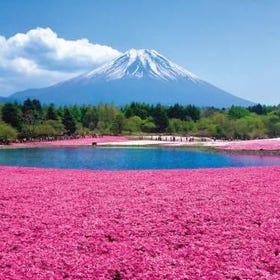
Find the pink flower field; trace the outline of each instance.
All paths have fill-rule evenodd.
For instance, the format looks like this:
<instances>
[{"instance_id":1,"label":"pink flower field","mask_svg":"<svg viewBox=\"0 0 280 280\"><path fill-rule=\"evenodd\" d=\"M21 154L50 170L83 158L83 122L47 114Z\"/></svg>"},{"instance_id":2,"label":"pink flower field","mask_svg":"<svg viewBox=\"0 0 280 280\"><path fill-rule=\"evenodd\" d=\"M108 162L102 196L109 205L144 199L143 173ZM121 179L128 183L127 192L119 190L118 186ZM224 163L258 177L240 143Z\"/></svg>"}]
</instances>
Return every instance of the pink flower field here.
<instances>
[{"instance_id":1,"label":"pink flower field","mask_svg":"<svg viewBox=\"0 0 280 280\"><path fill-rule=\"evenodd\" d=\"M261 150L266 151L280 151L280 139L263 139L259 140L255 140L241 141L237 141L223 145L219 147L218 148L222 150L240 150L257 151Z\"/></svg>"},{"instance_id":2,"label":"pink flower field","mask_svg":"<svg viewBox=\"0 0 280 280\"><path fill-rule=\"evenodd\" d=\"M95 138L96 137L88 137L87 135L87 137L75 139L60 140L54 141L49 141L33 142L17 143L13 143L9 146L14 147L37 147L50 146L48 147L55 146L71 146L88 145L92 145L93 142L98 143L102 143L121 142L128 141L128 137L118 136L107 136Z\"/></svg>"},{"instance_id":3,"label":"pink flower field","mask_svg":"<svg viewBox=\"0 0 280 280\"><path fill-rule=\"evenodd\" d=\"M107 279L111 280L128 279L232 279L280 279L280 167L266 167L219 169L136 171L91 171L6 167L0 167L1 184L0 191L0 279Z\"/></svg>"}]
</instances>

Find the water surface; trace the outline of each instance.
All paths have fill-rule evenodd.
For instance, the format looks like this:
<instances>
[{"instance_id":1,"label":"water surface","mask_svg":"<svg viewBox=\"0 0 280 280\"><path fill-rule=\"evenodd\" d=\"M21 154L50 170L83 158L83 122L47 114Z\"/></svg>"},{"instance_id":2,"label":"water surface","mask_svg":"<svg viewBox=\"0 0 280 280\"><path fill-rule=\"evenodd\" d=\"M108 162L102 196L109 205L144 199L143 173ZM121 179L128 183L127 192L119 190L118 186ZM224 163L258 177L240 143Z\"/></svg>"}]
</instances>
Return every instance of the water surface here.
<instances>
[{"instance_id":1,"label":"water surface","mask_svg":"<svg viewBox=\"0 0 280 280\"><path fill-rule=\"evenodd\" d=\"M280 156L244 155L231 154L174 148L158 148L120 147L116 148L106 147L61 147L57 148L32 148L10 149L4 149L0 150L0 165L17 166L42 167L84 169L95 169L100 170L107 169L112 170L135 169L163 169L198 168L240 167L245 166L257 166L280 165Z\"/></svg>"}]
</instances>

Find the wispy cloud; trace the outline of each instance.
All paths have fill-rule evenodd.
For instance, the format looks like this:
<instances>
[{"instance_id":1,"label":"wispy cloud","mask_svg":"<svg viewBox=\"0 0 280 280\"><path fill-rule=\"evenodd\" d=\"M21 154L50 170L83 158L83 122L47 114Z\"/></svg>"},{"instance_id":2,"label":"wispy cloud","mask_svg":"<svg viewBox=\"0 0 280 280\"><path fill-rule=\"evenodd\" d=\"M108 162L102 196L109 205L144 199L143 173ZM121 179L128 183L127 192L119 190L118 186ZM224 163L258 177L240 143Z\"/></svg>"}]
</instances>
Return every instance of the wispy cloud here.
<instances>
[{"instance_id":1,"label":"wispy cloud","mask_svg":"<svg viewBox=\"0 0 280 280\"><path fill-rule=\"evenodd\" d=\"M7 95L16 91L30 88L47 86L90 70L97 66L114 58L121 53L109 46L90 43L87 39L67 40L58 36L54 31L49 28L37 28L28 31L27 33L19 33L9 38L0 36L0 95Z\"/></svg>"}]
</instances>

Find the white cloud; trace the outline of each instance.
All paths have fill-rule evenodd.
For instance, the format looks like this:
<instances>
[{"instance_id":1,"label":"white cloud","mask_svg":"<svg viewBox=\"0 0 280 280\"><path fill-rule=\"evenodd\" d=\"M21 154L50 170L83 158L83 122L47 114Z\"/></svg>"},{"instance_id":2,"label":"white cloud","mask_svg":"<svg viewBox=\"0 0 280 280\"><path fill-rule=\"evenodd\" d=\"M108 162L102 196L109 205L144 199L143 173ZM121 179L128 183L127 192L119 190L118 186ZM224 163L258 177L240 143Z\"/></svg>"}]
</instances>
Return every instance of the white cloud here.
<instances>
[{"instance_id":1,"label":"white cloud","mask_svg":"<svg viewBox=\"0 0 280 280\"><path fill-rule=\"evenodd\" d=\"M87 71L91 70L97 66L114 58L121 53L109 46L89 43L88 39L68 40L61 38L53 31L49 28L37 28L28 31L27 33L19 33L9 38L0 36L0 95L7 95L16 91L31 88L47 86L72 77Z\"/></svg>"}]
</instances>

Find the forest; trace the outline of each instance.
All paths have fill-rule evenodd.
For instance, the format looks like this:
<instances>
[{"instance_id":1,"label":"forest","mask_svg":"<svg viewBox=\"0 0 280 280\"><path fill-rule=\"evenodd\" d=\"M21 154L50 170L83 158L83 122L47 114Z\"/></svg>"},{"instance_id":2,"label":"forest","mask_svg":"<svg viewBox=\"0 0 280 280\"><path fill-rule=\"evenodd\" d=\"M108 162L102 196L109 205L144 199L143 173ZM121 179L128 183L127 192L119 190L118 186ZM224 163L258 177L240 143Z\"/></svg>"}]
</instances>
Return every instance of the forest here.
<instances>
[{"instance_id":1,"label":"forest","mask_svg":"<svg viewBox=\"0 0 280 280\"><path fill-rule=\"evenodd\" d=\"M211 137L217 139L244 139L271 138L280 136L280 105L276 106L268 106L259 104L246 108L235 106L227 109L207 108L199 108L193 105L184 106L179 104L175 104L171 106L164 106L160 104L154 105L133 102L123 107L118 107L106 104L78 106L77 105L56 107L54 104L47 105L43 105L37 100L27 99L21 104L15 102L0 104L0 143L6 143L17 140L56 139L63 137L104 134L113 135L132 135L165 134L173 135Z\"/></svg>"}]
</instances>

